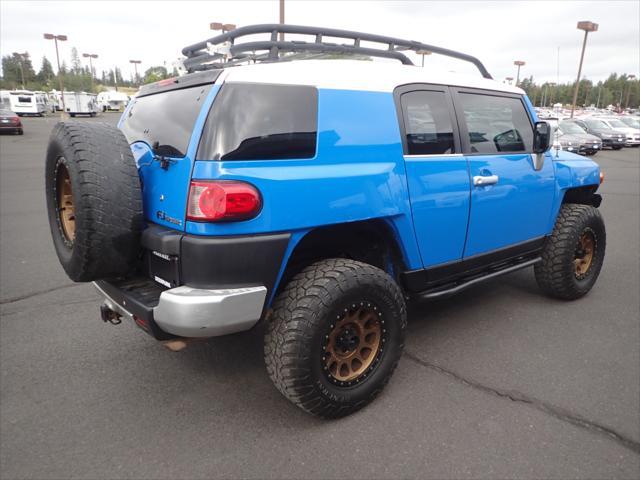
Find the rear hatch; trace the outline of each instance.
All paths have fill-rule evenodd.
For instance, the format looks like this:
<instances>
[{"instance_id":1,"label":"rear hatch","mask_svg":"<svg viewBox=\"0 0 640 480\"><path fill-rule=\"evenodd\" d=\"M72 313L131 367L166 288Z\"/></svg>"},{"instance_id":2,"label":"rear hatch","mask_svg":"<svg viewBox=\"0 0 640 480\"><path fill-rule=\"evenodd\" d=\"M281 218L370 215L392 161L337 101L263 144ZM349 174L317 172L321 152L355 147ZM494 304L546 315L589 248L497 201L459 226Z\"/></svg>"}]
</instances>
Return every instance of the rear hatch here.
<instances>
[{"instance_id":1,"label":"rear hatch","mask_svg":"<svg viewBox=\"0 0 640 480\"><path fill-rule=\"evenodd\" d=\"M144 86L128 107L119 123L119 127L129 142L138 167L142 186L144 213L146 220L177 230L184 230L188 194L193 164L201 130L218 87L214 83L221 71L207 71L167 80Z\"/></svg>"}]
</instances>

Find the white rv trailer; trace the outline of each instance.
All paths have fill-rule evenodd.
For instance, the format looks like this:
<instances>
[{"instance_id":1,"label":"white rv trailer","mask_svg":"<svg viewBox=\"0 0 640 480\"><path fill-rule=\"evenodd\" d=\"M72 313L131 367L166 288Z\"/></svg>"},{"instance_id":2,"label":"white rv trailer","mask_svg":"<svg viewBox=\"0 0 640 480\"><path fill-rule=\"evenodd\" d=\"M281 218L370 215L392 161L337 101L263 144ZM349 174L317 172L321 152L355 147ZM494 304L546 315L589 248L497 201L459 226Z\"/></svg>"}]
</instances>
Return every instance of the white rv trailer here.
<instances>
[{"instance_id":1,"label":"white rv trailer","mask_svg":"<svg viewBox=\"0 0 640 480\"><path fill-rule=\"evenodd\" d=\"M98 105L102 112L111 111L123 111L129 101L129 97L125 93L116 91L105 91L99 93L97 97Z\"/></svg>"},{"instance_id":2,"label":"white rv trailer","mask_svg":"<svg viewBox=\"0 0 640 480\"><path fill-rule=\"evenodd\" d=\"M10 91L8 90L0 90L0 108L3 109L7 110L11 110L10 97Z\"/></svg>"},{"instance_id":3,"label":"white rv trailer","mask_svg":"<svg viewBox=\"0 0 640 480\"><path fill-rule=\"evenodd\" d=\"M45 104L45 95L27 90L10 91L10 109L18 115L20 116L28 114L43 116L47 109L47 104Z\"/></svg>"},{"instance_id":4,"label":"white rv trailer","mask_svg":"<svg viewBox=\"0 0 640 480\"><path fill-rule=\"evenodd\" d=\"M64 96L66 111L71 117L75 117L77 115L84 115L95 116L98 111L98 107L96 99L96 94L84 92L64 92Z\"/></svg>"},{"instance_id":5,"label":"white rv trailer","mask_svg":"<svg viewBox=\"0 0 640 480\"><path fill-rule=\"evenodd\" d=\"M44 103L46 107L46 112L49 113L55 113L56 109L56 106L54 102L52 102L50 98L48 93L43 91L34 91L35 94L40 97Z\"/></svg>"}]
</instances>

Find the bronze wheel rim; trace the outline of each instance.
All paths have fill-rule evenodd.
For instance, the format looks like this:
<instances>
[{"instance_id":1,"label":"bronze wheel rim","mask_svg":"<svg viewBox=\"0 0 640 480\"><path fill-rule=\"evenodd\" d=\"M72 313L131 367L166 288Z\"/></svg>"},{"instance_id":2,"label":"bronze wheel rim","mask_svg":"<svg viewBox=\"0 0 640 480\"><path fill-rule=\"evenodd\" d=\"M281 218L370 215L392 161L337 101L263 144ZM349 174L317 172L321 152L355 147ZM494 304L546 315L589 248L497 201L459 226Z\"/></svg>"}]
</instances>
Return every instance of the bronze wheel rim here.
<instances>
[{"instance_id":1,"label":"bronze wheel rim","mask_svg":"<svg viewBox=\"0 0 640 480\"><path fill-rule=\"evenodd\" d=\"M359 382L371 372L379 360L386 331L383 327L384 323L381 319L381 315L376 306L364 302L345 309L342 315L337 315L336 322L331 325L329 333L326 338L326 343L323 354L324 367L330 379L335 383L348 386Z\"/></svg>"},{"instance_id":2,"label":"bronze wheel rim","mask_svg":"<svg viewBox=\"0 0 640 480\"><path fill-rule=\"evenodd\" d=\"M581 235L576 246L576 249L574 257L574 261L575 275L577 279L582 279L586 277L593 263L595 255L596 241L594 233L591 229L586 229Z\"/></svg>"},{"instance_id":3,"label":"bronze wheel rim","mask_svg":"<svg viewBox=\"0 0 640 480\"><path fill-rule=\"evenodd\" d=\"M68 243L72 243L75 238L75 214L73 198L71 181L68 169L62 162L58 167L56 177L56 184L58 216L64 238Z\"/></svg>"}]
</instances>

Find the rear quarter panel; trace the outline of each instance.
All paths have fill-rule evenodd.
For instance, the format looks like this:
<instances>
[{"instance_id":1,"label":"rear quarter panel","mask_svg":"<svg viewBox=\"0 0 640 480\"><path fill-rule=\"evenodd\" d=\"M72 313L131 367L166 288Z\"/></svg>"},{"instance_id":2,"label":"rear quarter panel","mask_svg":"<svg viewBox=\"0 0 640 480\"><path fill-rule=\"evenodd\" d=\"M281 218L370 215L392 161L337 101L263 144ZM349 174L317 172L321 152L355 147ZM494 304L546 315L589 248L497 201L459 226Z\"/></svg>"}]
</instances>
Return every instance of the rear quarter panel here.
<instances>
[{"instance_id":1,"label":"rear quarter panel","mask_svg":"<svg viewBox=\"0 0 640 480\"><path fill-rule=\"evenodd\" d=\"M246 181L256 186L263 196L263 209L257 217L248 221L228 223L209 223L187 222L185 232L198 235L240 235L276 232L293 232L292 245L313 227L378 218L386 218L398 235L407 268L419 268L421 264L412 224L401 141L394 101L391 93L325 89L319 89L317 154L311 159L232 161L217 161L199 160L194 163L193 179L236 179Z\"/></svg>"}]
</instances>

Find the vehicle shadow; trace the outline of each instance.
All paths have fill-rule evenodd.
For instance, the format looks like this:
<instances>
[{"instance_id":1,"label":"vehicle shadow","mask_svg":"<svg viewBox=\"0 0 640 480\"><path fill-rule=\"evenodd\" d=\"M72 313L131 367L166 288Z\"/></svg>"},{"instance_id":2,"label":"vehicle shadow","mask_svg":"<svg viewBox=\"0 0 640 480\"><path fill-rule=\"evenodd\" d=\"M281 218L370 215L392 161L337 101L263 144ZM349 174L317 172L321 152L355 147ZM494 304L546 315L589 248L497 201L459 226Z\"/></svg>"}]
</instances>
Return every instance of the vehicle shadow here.
<instances>
[{"instance_id":1,"label":"vehicle shadow","mask_svg":"<svg viewBox=\"0 0 640 480\"><path fill-rule=\"evenodd\" d=\"M243 421L260 423L264 428L279 430L315 428L324 422L305 413L290 403L278 392L269 379L264 363L263 352L264 323L259 323L252 331L193 343L180 352L171 352L158 345L154 346L155 367L146 371L147 394L161 398L163 403L171 405L180 405L180 411L188 404L190 410L201 411L200 420L218 422L221 416L242 417ZM476 320L473 310L478 304L508 295L538 295L531 272L516 272L511 275L489 281L471 288L462 294L442 300L430 301L415 299L409 302L409 337L435 331L440 333L423 337L428 343L422 347L429 349L429 342L439 342L450 328L460 329L471 328ZM127 383L123 388L131 387L132 383ZM131 397L135 398L135 392L131 392Z\"/></svg>"}]
</instances>

